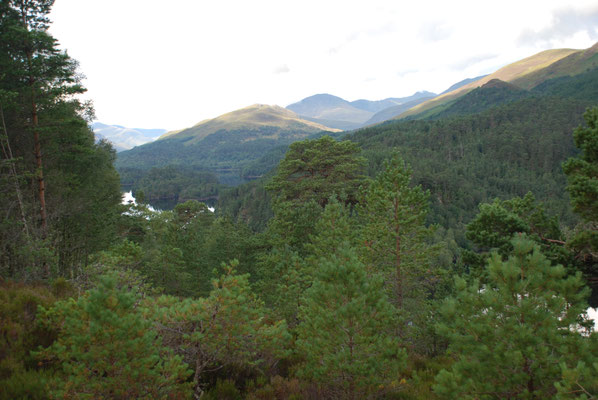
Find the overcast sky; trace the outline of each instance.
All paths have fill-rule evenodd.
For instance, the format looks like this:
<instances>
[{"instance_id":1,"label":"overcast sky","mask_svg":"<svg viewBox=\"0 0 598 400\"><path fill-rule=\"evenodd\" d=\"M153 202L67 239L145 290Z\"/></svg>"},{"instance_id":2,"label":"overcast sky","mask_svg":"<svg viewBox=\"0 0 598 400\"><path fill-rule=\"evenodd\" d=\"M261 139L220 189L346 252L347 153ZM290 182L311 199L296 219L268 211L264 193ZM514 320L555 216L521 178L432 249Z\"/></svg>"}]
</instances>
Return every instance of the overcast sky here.
<instances>
[{"instance_id":1,"label":"overcast sky","mask_svg":"<svg viewBox=\"0 0 598 400\"><path fill-rule=\"evenodd\" d=\"M72 57L80 61L80 72L86 76L87 95L94 101L98 121L138 128L179 129L255 103L287 105L317 93L330 93L351 101L361 98L372 100L408 96L417 91L426 90L439 93L460 80L492 72L505 65L543 50L554 48L586 48L598 41L598 0L574 0L461 1L337 0L268 1L262 0L56 0L52 14L51 32Z\"/></svg>"}]
</instances>

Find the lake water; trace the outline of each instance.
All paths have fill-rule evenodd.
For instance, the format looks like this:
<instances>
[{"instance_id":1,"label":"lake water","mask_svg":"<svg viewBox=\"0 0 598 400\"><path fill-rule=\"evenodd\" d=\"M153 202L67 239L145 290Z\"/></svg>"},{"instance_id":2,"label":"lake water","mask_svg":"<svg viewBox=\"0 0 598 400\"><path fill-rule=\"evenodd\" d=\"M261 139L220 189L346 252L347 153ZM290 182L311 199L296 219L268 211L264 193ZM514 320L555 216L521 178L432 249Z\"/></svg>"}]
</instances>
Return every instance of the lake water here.
<instances>
[{"instance_id":1,"label":"lake water","mask_svg":"<svg viewBox=\"0 0 598 400\"><path fill-rule=\"evenodd\" d=\"M178 202L165 200L167 201L163 201L151 202L148 205L150 210L153 211L159 212L163 210L173 210L177 203ZM132 190L127 192L123 192L122 195L123 197L122 204L127 204L131 203L136 204L135 198L132 194ZM208 208L211 212L215 212L215 206L208 204Z\"/></svg>"}]
</instances>

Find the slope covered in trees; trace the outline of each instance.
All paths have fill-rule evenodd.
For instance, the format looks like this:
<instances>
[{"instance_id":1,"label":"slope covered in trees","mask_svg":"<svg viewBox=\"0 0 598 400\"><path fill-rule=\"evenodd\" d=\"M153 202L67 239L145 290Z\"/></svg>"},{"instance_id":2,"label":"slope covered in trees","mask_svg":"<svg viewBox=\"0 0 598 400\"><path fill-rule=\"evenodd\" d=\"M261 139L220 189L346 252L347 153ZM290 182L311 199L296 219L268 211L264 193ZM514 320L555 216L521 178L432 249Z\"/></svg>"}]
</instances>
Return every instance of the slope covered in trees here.
<instances>
[{"instance_id":1,"label":"slope covered in trees","mask_svg":"<svg viewBox=\"0 0 598 400\"><path fill-rule=\"evenodd\" d=\"M235 185L268 171L245 171L245 167L257 160L267 152L282 145L288 145L293 142L325 130L336 131L316 123L302 119L291 111L276 106L254 105L212 119L201 122L192 127L163 135L159 140L119 153L116 165L119 171L125 171L129 168L146 171L154 167L179 166L213 172L218 176L220 183Z\"/></svg>"},{"instance_id":2,"label":"slope covered in trees","mask_svg":"<svg viewBox=\"0 0 598 400\"><path fill-rule=\"evenodd\" d=\"M596 282L597 107L582 115L587 102L559 97L528 97L478 113L439 120L395 122L356 132L342 142L327 135L293 143L265 184L258 182L226 192L228 205L213 213L205 203L189 199L164 212L153 211L143 202L121 206L113 151L107 143L95 144L83 114L88 109L69 95L83 91L76 79L73 59L58 51L46 28L51 1L0 2L0 41L2 141L0 208L5 216L0 226L0 399L363 399L588 399L598 397L598 339L585 313L589 291L585 282ZM165 167L150 171L144 183L156 193L168 194L218 189L214 176L202 170Z\"/></svg>"}]
</instances>

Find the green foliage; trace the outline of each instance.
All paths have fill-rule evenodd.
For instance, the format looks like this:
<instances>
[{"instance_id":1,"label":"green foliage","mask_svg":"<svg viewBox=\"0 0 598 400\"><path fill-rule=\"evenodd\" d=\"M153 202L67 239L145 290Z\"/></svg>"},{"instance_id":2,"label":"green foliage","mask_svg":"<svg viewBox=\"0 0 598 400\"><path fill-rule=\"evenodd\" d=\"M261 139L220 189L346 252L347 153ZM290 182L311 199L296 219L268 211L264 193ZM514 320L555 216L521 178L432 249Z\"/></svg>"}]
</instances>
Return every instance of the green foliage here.
<instances>
[{"instance_id":1,"label":"green foliage","mask_svg":"<svg viewBox=\"0 0 598 400\"><path fill-rule=\"evenodd\" d=\"M57 41L48 33L49 21L47 16L54 1L48 0L20 1L10 0L0 4L0 109L0 139L2 151L0 162L0 210L5 217L0 225L0 275L32 280L52 276L73 276L91 253L109 246L114 239L116 221L120 210L119 204L121 200L118 176L112 165L115 157L114 151L107 142L95 143L94 136L87 123L93 114L92 105L79 102L73 95L86 91L80 84L76 61L58 49ZM45 206L42 214L41 193L45 193Z\"/></svg>"},{"instance_id":2,"label":"green foliage","mask_svg":"<svg viewBox=\"0 0 598 400\"><path fill-rule=\"evenodd\" d=\"M328 136L324 136L318 139L308 140L293 143L278 167L276 174L266 188L275 194L278 202L289 202L294 205L298 205L313 201L323 207L331 196L335 194L348 203L355 203L357 191L363 179L361 173L365 160L358 156L360 149L353 143L345 141L339 142Z\"/></svg>"},{"instance_id":3,"label":"green foliage","mask_svg":"<svg viewBox=\"0 0 598 400\"><path fill-rule=\"evenodd\" d=\"M548 212L557 216L562 223L571 226L577 221L570 210L569 201L564 192L566 178L561 169L560 164L575 152L574 144L569 132L580 123L580 116L587 103L574 100L542 97L525 99L490 109L478 114L435 121L395 121L354 132L348 136L362 147L364 156L369 160L368 175L374 176L381 170L383 162L395 147L413 168L413 182L430 191L430 214L427 221L455 230L457 242L463 246L467 245L463 233L463 226L475 216L478 204L495 198L506 199L532 192L537 199L545 204Z\"/></svg>"},{"instance_id":4,"label":"green foliage","mask_svg":"<svg viewBox=\"0 0 598 400\"><path fill-rule=\"evenodd\" d=\"M173 297L163 296L154 301L150 301L146 308L147 317L154 318L166 326L165 333L173 336L167 342L174 344L179 350L183 350L188 361L195 366L194 384L196 392L200 393L205 385L203 374L208 370L231 366L241 369L269 368L281 357L286 355L288 338L285 321L269 321L264 305L251 290L248 275L237 275L234 270L238 262L234 261L230 265L225 267L225 274L213 282L213 288L208 298L195 300L187 298L181 301Z\"/></svg>"},{"instance_id":5,"label":"green foliage","mask_svg":"<svg viewBox=\"0 0 598 400\"><path fill-rule=\"evenodd\" d=\"M595 358L598 353L598 335L594 332L591 337L583 343L585 345L580 354L582 359L575 366L571 367L565 363L561 363L562 377L561 381L555 384L557 391L556 400L570 400L574 399L581 400L586 400L598 398L598 363Z\"/></svg>"},{"instance_id":6,"label":"green foliage","mask_svg":"<svg viewBox=\"0 0 598 400\"><path fill-rule=\"evenodd\" d=\"M210 400L243 400L240 391L236 387L234 381L230 380L218 380L215 386L210 390L203 395L201 399Z\"/></svg>"},{"instance_id":7,"label":"green foliage","mask_svg":"<svg viewBox=\"0 0 598 400\"><path fill-rule=\"evenodd\" d=\"M583 218L583 224L578 227L573 238L569 241L569 245L578 253L585 263L586 272L595 283L598 273L598 200L598 143L598 106L586 111L584 115L586 126L580 126L574 132L575 145L582 151L578 157L568 159L563 165L563 169L567 175L568 183L567 190L570 194L573 210Z\"/></svg>"},{"instance_id":8,"label":"green foliage","mask_svg":"<svg viewBox=\"0 0 598 400\"><path fill-rule=\"evenodd\" d=\"M128 241L137 243L139 248L135 253L137 257L131 266L123 269L136 272L142 280L147 281L154 287L168 294L184 296L209 295L211 287L211 279L218 276L217 266L232 259L239 259L239 271L249 272L254 262L255 248L259 243L253 236L248 227L242 223L235 223L228 217L216 217L205 204L194 200L189 200L177 205L173 211L152 212L143 206L132 206L130 211L123 218L122 226ZM121 266L127 266L130 261L122 260Z\"/></svg>"},{"instance_id":9,"label":"green foliage","mask_svg":"<svg viewBox=\"0 0 598 400\"><path fill-rule=\"evenodd\" d=\"M55 338L55 327L44 328L37 324L38 314L38 306L49 307L56 301L56 295L46 286L30 286L9 282L2 282L0 286L0 399L4 400L21 399L47 399L45 385L50 376L49 372L39 367L37 360L29 353L41 346L48 346Z\"/></svg>"},{"instance_id":10,"label":"green foliage","mask_svg":"<svg viewBox=\"0 0 598 400\"><path fill-rule=\"evenodd\" d=\"M450 340L449 353L456 358L452 368L439 372L434 390L441 398L480 399L506 398L529 399L553 398L556 393L555 383L561 379L561 365L573 367L583 358L582 353L586 339L578 331L586 305L585 298L588 292L584 289L580 274L566 277L565 269L561 266L552 266L536 244L528 239L520 237L513 240L513 254L504 262L498 253L494 253L488 264L488 283L481 287L478 280L469 286L463 278L456 279L456 297L447 300L442 310L444 321L437 329Z\"/></svg>"},{"instance_id":11,"label":"green foliage","mask_svg":"<svg viewBox=\"0 0 598 400\"><path fill-rule=\"evenodd\" d=\"M299 379L293 378L287 379L277 375L271 378L269 383L262 386L254 387L249 388L247 398L249 400L301 400L307 398L309 398Z\"/></svg>"},{"instance_id":12,"label":"green foliage","mask_svg":"<svg viewBox=\"0 0 598 400\"><path fill-rule=\"evenodd\" d=\"M106 276L101 279L99 286L78 299L71 299L55 303L51 309L40 308L42 327L58 327L59 332L57 340L50 346L39 353L38 358L55 363L61 373L50 384L50 398L90 399L95 398L128 399L132 398L147 399L189 398L189 383L184 383L190 372L178 356L174 356L161 345L156 333L135 308L137 298L132 293L116 288L116 278Z\"/></svg>"},{"instance_id":13,"label":"green foliage","mask_svg":"<svg viewBox=\"0 0 598 400\"><path fill-rule=\"evenodd\" d=\"M157 200L171 200L176 203L183 200L192 199L204 201L217 198L218 193L222 186L218 182L218 178L214 173L206 171L196 170L182 166L167 165L163 167L155 167L148 170L133 170L125 168L121 170L121 182L132 182L131 188L136 198L138 192L142 190L145 195L144 201L152 203Z\"/></svg>"},{"instance_id":14,"label":"green foliage","mask_svg":"<svg viewBox=\"0 0 598 400\"><path fill-rule=\"evenodd\" d=\"M580 126L574 132L575 145L580 149L582 153L579 157L570 159L562 166L568 178L568 184L567 189L571 196L571 200L574 211L581 215L586 221L596 221L598 218L598 206L595 201L598 196L598 107L589 110L583 115L587 126L584 127Z\"/></svg>"},{"instance_id":15,"label":"green foliage","mask_svg":"<svg viewBox=\"0 0 598 400\"><path fill-rule=\"evenodd\" d=\"M363 203L359 205L358 212L361 224L362 257L369 270L382 274L385 278L386 288L392 302L399 310L404 322L398 330L403 340L409 340L412 344L425 342L428 335L425 333L429 324L431 294L439 278L438 266L431 264L439 250L438 246L430 246L433 230L424 225L428 207L429 193L420 186L411 186L412 169L395 153L392 158L384 163L384 167L365 191Z\"/></svg>"},{"instance_id":16,"label":"green foliage","mask_svg":"<svg viewBox=\"0 0 598 400\"><path fill-rule=\"evenodd\" d=\"M268 222L273 215L271 204L271 196L265 188L264 183L267 178L263 178L258 180L234 187L229 188L219 191L218 203L216 207L216 212L221 215L229 215L236 221L246 224L254 231L260 232L266 228Z\"/></svg>"},{"instance_id":17,"label":"green foliage","mask_svg":"<svg viewBox=\"0 0 598 400\"><path fill-rule=\"evenodd\" d=\"M496 199L490 204L486 203L479 206L479 214L466 226L466 237L474 243L482 253L476 254L468 251L466 258L473 276L480 277L490 249L496 249L505 259L513 251L512 240L516 235L524 233L530 239L539 245L543 254L555 264L562 264L574 269L574 262L573 255L565 248L564 235L561 231L557 218L548 216L542 203L537 203L533 194L529 192L523 197L515 197L511 199L502 201Z\"/></svg>"},{"instance_id":18,"label":"green foliage","mask_svg":"<svg viewBox=\"0 0 598 400\"><path fill-rule=\"evenodd\" d=\"M124 152L120 152L116 165L119 171L129 168L135 168L146 170L156 167L164 167L168 165L183 166L212 172L217 176L220 183L236 185L245 181L246 174L257 176L267 173L271 169L273 164L267 161L260 165L259 159L271 150L277 151L281 146L285 146L314 132L313 128L300 126L292 130L271 126L263 125L258 129L222 129L199 140L193 137L172 137L146 144Z\"/></svg>"},{"instance_id":19,"label":"green foliage","mask_svg":"<svg viewBox=\"0 0 598 400\"><path fill-rule=\"evenodd\" d=\"M571 76L563 76L545 81L534 88L532 92L543 95L549 95L584 100L595 104L598 100L598 68L594 68L577 75Z\"/></svg>"},{"instance_id":20,"label":"green foliage","mask_svg":"<svg viewBox=\"0 0 598 400\"><path fill-rule=\"evenodd\" d=\"M387 274L392 288L393 300L399 307L403 306L404 297L411 297L407 293L414 289L412 281L419 275L419 268L429 268L427 264L430 249L426 245L425 240L432 232L423 225L427 214L429 193L423 190L421 186L411 187L412 169L395 153L392 158L384 164L383 170L368 187L364 196L364 201L359 210L360 216L363 220L363 239L365 243L365 251L364 258L371 269Z\"/></svg>"},{"instance_id":21,"label":"green foliage","mask_svg":"<svg viewBox=\"0 0 598 400\"><path fill-rule=\"evenodd\" d=\"M393 326L396 322L396 315L384 292L382 279L378 275L370 276L354 252L345 244L340 247L337 253L321 259L313 284L306 292L304 303L301 307L300 318L301 322L298 327L297 351L305 361L297 372L299 376L319 383L328 397L357 398L393 390L397 382L399 371L404 368L405 354L392 334Z\"/></svg>"},{"instance_id":22,"label":"green foliage","mask_svg":"<svg viewBox=\"0 0 598 400\"><path fill-rule=\"evenodd\" d=\"M481 87L477 88L466 94L447 104L436 107L417 115L408 118L413 119L428 118L439 119L455 116L479 113L493 107L517 101L530 95L530 93L517 87L498 80L492 80Z\"/></svg>"},{"instance_id":23,"label":"green foliage","mask_svg":"<svg viewBox=\"0 0 598 400\"><path fill-rule=\"evenodd\" d=\"M144 256L141 246L134 242L125 239L107 250L96 253L92 258L88 266L84 267L82 271L74 281L78 288L84 290L88 290L97 287L104 275L108 274L116 279L116 287L119 289L125 289L130 291L141 297L148 295L155 294L159 291L150 284L150 279L141 272Z\"/></svg>"}]
</instances>

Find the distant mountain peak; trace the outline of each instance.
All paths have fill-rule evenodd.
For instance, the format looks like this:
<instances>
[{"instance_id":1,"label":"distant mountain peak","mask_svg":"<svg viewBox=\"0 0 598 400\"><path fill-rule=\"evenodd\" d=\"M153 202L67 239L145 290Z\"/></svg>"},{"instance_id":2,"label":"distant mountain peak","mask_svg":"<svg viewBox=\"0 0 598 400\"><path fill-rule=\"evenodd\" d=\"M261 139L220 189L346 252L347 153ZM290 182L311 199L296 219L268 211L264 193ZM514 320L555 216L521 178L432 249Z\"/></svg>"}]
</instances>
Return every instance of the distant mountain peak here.
<instances>
[{"instance_id":1,"label":"distant mountain peak","mask_svg":"<svg viewBox=\"0 0 598 400\"><path fill-rule=\"evenodd\" d=\"M298 115L292 111L276 105L258 104L254 104L243 108L223 114L215 118L203 120L192 127L176 131L168 132L159 138L162 139L193 137L192 142L196 142L210 135L219 131L252 130L258 130L264 127L274 128L286 130L290 129L305 130L309 130L313 132L326 131L339 131L338 129L334 129L315 122L303 119Z\"/></svg>"}]
</instances>

